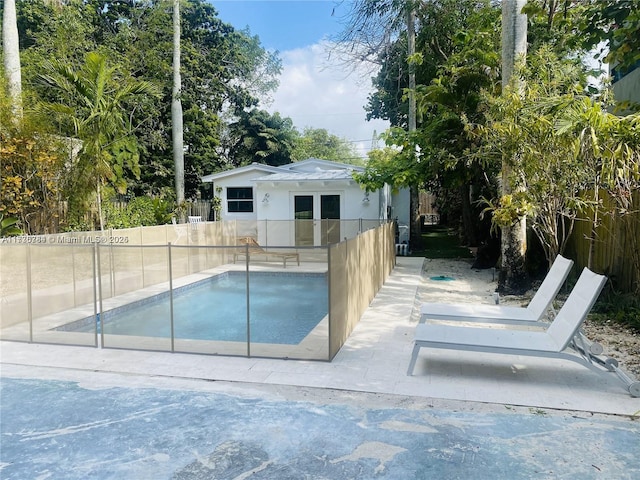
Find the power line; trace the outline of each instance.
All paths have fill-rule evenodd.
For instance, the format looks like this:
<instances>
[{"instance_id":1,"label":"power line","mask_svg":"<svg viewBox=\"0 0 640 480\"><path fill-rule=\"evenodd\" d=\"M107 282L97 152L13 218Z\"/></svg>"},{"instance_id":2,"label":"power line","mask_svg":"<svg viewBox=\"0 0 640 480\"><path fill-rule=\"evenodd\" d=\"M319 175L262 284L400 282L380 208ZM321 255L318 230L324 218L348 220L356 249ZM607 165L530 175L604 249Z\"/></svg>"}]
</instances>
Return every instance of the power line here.
<instances>
[{"instance_id":1,"label":"power line","mask_svg":"<svg viewBox=\"0 0 640 480\"><path fill-rule=\"evenodd\" d=\"M343 140L344 142L349 143L369 142L372 142L372 139L363 139L361 140Z\"/></svg>"}]
</instances>

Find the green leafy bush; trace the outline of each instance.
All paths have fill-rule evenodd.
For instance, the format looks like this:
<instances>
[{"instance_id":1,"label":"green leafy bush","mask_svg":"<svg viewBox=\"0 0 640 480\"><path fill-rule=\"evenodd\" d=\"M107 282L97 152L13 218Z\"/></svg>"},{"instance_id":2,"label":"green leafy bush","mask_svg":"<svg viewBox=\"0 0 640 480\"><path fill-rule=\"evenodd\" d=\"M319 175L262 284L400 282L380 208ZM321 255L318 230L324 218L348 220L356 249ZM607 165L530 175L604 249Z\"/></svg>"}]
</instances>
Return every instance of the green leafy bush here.
<instances>
[{"instance_id":1,"label":"green leafy bush","mask_svg":"<svg viewBox=\"0 0 640 480\"><path fill-rule=\"evenodd\" d=\"M107 228L127 228L141 226L161 225L168 223L171 219L172 210L170 202L162 199L143 196L141 197L135 197L124 205L122 205L112 202L105 202L103 205L103 211L105 216Z\"/></svg>"},{"instance_id":2,"label":"green leafy bush","mask_svg":"<svg viewBox=\"0 0 640 480\"><path fill-rule=\"evenodd\" d=\"M640 298L632 294L615 293L610 291L596 304L593 310L596 318L603 321L609 320L629 327L640 334Z\"/></svg>"},{"instance_id":3,"label":"green leafy bush","mask_svg":"<svg viewBox=\"0 0 640 480\"><path fill-rule=\"evenodd\" d=\"M6 217L2 214L0 214L0 237L4 237L21 235L24 232L18 227L19 221L17 218L11 217Z\"/></svg>"}]
</instances>

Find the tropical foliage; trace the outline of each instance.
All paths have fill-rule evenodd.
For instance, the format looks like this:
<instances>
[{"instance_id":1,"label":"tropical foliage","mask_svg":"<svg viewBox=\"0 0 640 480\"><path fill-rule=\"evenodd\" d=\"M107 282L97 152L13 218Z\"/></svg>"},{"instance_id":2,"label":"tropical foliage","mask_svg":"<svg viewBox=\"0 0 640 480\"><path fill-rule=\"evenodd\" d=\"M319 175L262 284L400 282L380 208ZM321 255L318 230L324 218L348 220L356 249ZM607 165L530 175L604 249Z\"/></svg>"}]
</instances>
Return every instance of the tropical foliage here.
<instances>
[{"instance_id":1,"label":"tropical foliage","mask_svg":"<svg viewBox=\"0 0 640 480\"><path fill-rule=\"evenodd\" d=\"M543 47L527 57L527 65L516 72L524 81L519 91L509 90L498 96L486 96L486 110L483 125L470 126L470 131L480 136L481 148L475 153L481 158L508 159L513 173L509 190L515 193L488 202L495 226L509 225L517 218L524 215L531 218L531 227L541 244L550 266L558 254L564 253L575 221L590 203L583 196L583 191L591 186L594 170L576 154L575 136L558 128L566 113L566 106L584 100L586 79L583 69L571 62L563 62L549 47Z\"/></svg>"},{"instance_id":2,"label":"tropical foliage","mask_svg":"<svg viewBox=\"0 0 640 480\"><path fill-rule=\"evenodd\" d=\"M74 213L84 213L89 194L95 194L100 228L104 229L104 221L101 211L103 189L107 183L120 193L125 193L127 188L127 177L139 178L140 167L137 140L133 133L134 126L131 122L123 103L134 97L142 95L154 95L156 91L152 84L120 75L116 68L109 66L105 56L92 52L87 55L85 64L76 72L65 63L58 61L45 62L39 79L49 90L59 92L59 102L42 102L41 107L43 112L60 125L60 131L81 142L79 151L72 161L70 171L73 182L69 187L71 207Z\"/></svg>"},{"instance_id":3,"label":"tropical foliage","mask_svg":"<svg viewBox=\"0 0 640 480\"><path fill-rule=\"evenodd\" d=\"M372 153L361 181L369 190L387 181L397 187L419 185L438 194L440 212L458 228L466 244L478 246L489 239L491 223L497 228L526 213L549 259L564 250L572 222L588 210L595 228L604 212L598 195L603 191L614 198L617 216L638 217L631 207L638 188L638 115L613 116L605 84L588 84L587 75L595 73L579 60L607 41L606 58L622 73L637 68L640 35L639 0L528 1L524 10L528 17L528 62L517 72L522 90L502 90L501 77L499 4L490 0L379 0L356 0L343 39L353 58L375 60L380 66L366 110L369 118L390 119L392 127L384 136L387 148ZM54 227L62 205L68 205L76 226L88 226L85 212L96 210L100 219L101 198L123 192L130 197L147 195L169 201L174 199L170 104L172 97L172 8L167 0L69 0L64 2L16 1L23 88L24 120L16 123L16 96L2 88L1 136L2 184L0 214L15 219L27 233L42 233ZM220 20L214 7L203 0L181 1L181 101L183 108L186 197L196 197L201 175L256 161L277 165L313 156L342 162L356 156L349 145L321 130L297 131L291 120L262 110L259 102L273 93L281 67L277 54L266 51L249 31L238 31ZM411 11L416 15L416 53L407 59L406 14ZM498 175L506 157L515 194L500 196ZM418 105L417 129L408 133L409 92ZM147 213L164 209L146 206L139 222L165 216ZM408 92L408 70L416 71L416 89ZM35 112L46 113L46 124Z\"/></svg>"},{"instance_id":4,"label":"tropical foliage","mask_svg":"<svg viewBox=\"0 0 640 480\"><path fill-rule=\"evenodd\" d=\"M523 11L528 15L528 51L526 65L516 70L518 88L503 90L500 84L500 11L496 2L435 0L428 2L395 2L391 0L380 3L381 8L368 9L362 1L349 31L353 37L368 17L373 27L362 43L381 46L376 52L381 65L368 106L369 117L390 119L393 126L385 135L387 149L371 153L366 172L358 178L370 189L386 181L400 187L418 184L436 193L441 201L437 208L455 226L459 226L463 241L470 245L486 242L491 225L494 233L523 215L528 216L534 231L550 262L566 248L574 221L592 213L594 226L603 212L596 192L603 190L616 199L617 213L637 219L638 213L632 211L630 199L637 194L637 116L616 117L610 113L611 105L607 85L590 83L588 77L602 74L581 61L604 40L610 42L607 59L626 69L635 68L640 32L638 0L553 2L530 0ZM403 12L412 7L418 16L417 54L409 59L406 55L406 38L400 30L395 36L380 26L390 11ZM406 72L413 62L417 72L418 127L416 132L405 132L408 104ZM505 178L512 193L502 196L498 193L498 174L506 157L510 174ZM387 43L371 41L371 32L383 32Z\"/></svg>"},{"instance_id":5,"label":"tropical foliage","mask_svg":"<svg viewBox=\"0 0 640 480\"><path fill-rule=\"evenodd\" d=\"M235 166L245 165L257 160L262 163L274 166L280 166L291 162L291 157L297 132L294 128L293 123L290 118L283 118L277 113L272 115L263 110L254 109L247 112L240 112L236 121L229 126L230 143L228 155Z\"/></svg>"},{"instance_id":6,"label":"tropical foliage","mask_svg":"<svg viewBox=\"0 0 640 480\"><path fill-rule=\"evenodd\" d=\"M57 222L60 212L58 207L65 188L65 161L72 145L61 137L43 135L47 127L32 115L23 115L21 121L14 121L11 105L12 100L0 82L0 216L15 218L25 232L51 232L57 230Z\"/></svg>"},{"instance_id":7,"label":"tropical foliage","mask_svg":"<svg viewBox=\"0 0 640 480\"><path fill-rule=\"evenodd\" d=\"M19 220L14 217L6 217L2 214L0 214L0 237L5 237L21 235L23 233L21 229L17 227Z\"/></svg>"},{"instance_id":8,"label":"tropical foliage","mask_svg":"<svg viewBox=\"0 0 640 480\"><path fill-rule=\"evenodd\" d=\"M363 163L363 159L359 157L353 145L346 140L330 133L325 129L318 129L306 127L298 137L295 142L292 154L292 160L299 161L311 158L316 158L344 163L360 165Z\"/></svg>"},{"instance_id":9,"label":"tropical foliage","mask_svg":"<svg viewBox=\"0 0 640 480\"><path fill-rule=\"evenodd\" d=\"M640 60L640 0L589 0L583 3L585 9L581 19L580 26L583 44L587 47L591 47L595 45L602 45L605 41L608 47L600 50L604 55L604 60L614 65L626 69L637 65Z\"/></svg>"},{"instance_id":10,"label":"tropical foliage","mask_svg":"<svg viewBox=\"0 0 640 480\"><path fill-rule=\"evenodd\" d=\"M160 225L170 223L174 212L174 208L172 203L158 198L151 198L147 196L134 197L129 202L105 202L104 207L105 224L107 228L127 228L141 226L145 226Z\"/></svg>"},{"instance_id":11,"label":"tropical foliage","mask_svg":"<svg viewBox=\"0 0 640 480\"><path fill-rule=\"evenodd\" d=\"M139 81L151 82L160 92L157 96L146 95L122 101L124 110L136 127L135 136L138 142L140 178L131 175L126 178L130 192L134 194L170 195L173 190L173 168L170 113L172 85L172 11L168 2L157 0L126 2L106 0L71 0L60 7L37 0L18 2L18 21L21 38L24 81L38 97L51 102L59 102L58 94L40 83L39 76L53 57L74 71L81 68L89 51L103 55L109 65ZM202 0L187 0L181 4L182 96L184 124L186 197L194 197L198 188L200 176L225 167L231 162L221 144L223 127L229 116L233 118L257 104L260 97L268 95L276 86L280 63L277 57L260 46L259 39L223 23L212 5Z\"/></svg>"},{"instance_id":12,"label":"tropical foliage","mask_svg":"<svg viewBox=\"0 0 640 480\"><path fill-rule=\"evenodd\" d=\"M382 67L374 82L375 92L369 99L369 117L390 119L394 127L385 137L386 145L396 147L380 155L375 153L368 163L367 173L360 178L371 188L378 181L388 180L398 188L417 184L434 192L441 201L437 206L440 212L458 226L466 244L475 245L487 240L489 228L478 221L482 209L475 202L483 196L492 196L495 186L496 165L480 160L470 154L476 147L465 131L465 121L480 121L481 113L478 109L482 90L494 91L498 86L499 75L500 11L487 2L440 0L433 2L420 3L416 10L419 27L416 38L416 57L412 60L416 65L416 96L418 107L418 127L416 132L405 133L407 108L406 93L407 84L403 74L406 67L406 39L402 34L388 49L381 52L379 57Z\"/></svg>"}]
</instances>

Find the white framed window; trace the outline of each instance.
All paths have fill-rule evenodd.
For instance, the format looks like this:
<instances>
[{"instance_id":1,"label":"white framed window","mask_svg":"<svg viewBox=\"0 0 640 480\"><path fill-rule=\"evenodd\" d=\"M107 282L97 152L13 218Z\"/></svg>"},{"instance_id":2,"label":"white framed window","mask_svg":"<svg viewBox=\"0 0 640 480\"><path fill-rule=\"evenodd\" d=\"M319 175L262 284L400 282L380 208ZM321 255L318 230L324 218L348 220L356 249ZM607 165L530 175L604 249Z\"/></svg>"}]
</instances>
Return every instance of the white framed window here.
<instances>
[{"instance_id":1,"label":"white framed window","mask_svg":"<svg viewBox=\"0 0 640 480\"><path fill-rule=\"evenodd\" d=\"M249 213L254 211L253 204L253 187L227 187L227 211L231 213Z\"/></svg>"}]
</instances>

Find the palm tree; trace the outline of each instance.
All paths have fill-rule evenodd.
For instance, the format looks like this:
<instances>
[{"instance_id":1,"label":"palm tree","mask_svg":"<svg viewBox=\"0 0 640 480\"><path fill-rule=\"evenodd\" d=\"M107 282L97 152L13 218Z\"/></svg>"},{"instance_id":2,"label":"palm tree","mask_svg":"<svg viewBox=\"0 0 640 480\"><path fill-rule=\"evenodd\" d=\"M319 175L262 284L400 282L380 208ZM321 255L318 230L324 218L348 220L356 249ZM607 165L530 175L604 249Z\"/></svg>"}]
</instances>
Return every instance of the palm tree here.
<instances>
[{"instance_id":1,"label":"palm tree","mask_svg":"<svg viewBox=\"0 0 640 480\"><path fill-rule=\"evenodd\" d=\"M108 181L120 191L126 189L125 174L124 170L128 169L135 174L139 173L137 145L129 115L124 106L125 101L138 95L157 95L157 90L151 83L129 79L116 78L117 68L108 66L106 56L91 51L86 57L85 63L80 70L74 71L68 64L61 62L49 62L44 65L44 71L39 78L49 87L59 93L60 101L56 103L48 103L41 105L47 113L54 114L59 121L71 131L65 132L74 136L83 143L74 165L76 180L83 179L94 186L100 225L100 230L105 229L101 206L103 187Z\"/></svg>"},{"instance_id":2,"label":"palm tree","mask_svg":"<svg viewBox=\"0 0 640 480\"><path fill-rule=\"evenodd\" d=\"M230 148L229 158L237 164L248 164L256 161L273 166L279 166L292 162L292 153L295 145L296 133L291 119L287 117L283 118L277 112L272 115L264 110L254 109L248 112L241 112L237 120L229 126L233 144Z\"/></svg>"},{"instance_id":3,"label":"palm tree","mask_svg":"<svg viewBox=\"0 0 640 480\"><path fill-rule=\"evenodd\" d=\"M520 13L528 0L502 0L502 79L503 93L512 87L518 88L517 79L512 78L516 63L523 60L526 55L527 31L527 15ZM525 258L526 248L526 222L525 217L520 217L514 224L502 227L501 242L502 262L499 283L500 289L505 292L518 292L526 282ZM512 159L504 158L502 164L502 196L512 194L512 180L513 174L510 166Z\"/></svg>"},{"instance_id":4,"label":"palm tree","mask_svg":"<svg viewBox=\"0 0 640 480\"><path fill-rule=\"evenodd\" d=\"M180 42L181 29L180 18L180 0L173 0L173 84L171 109L172 127L173 152L175 175L176 201L179 208L185 200L184 155L183 124L183 116L182 105L180 96L182 87L181 82L181 64L180 57L181 53Z\"/></svg>"},{"instance_id":5,"label":"palm tree","mask_svg":"<svg viewBox=\"0 0 640 480\"><path fill-rule=\"evenodd\" d=\"M19 48L19 38L17 26L16 9L15 0L4 0L2 36L4 67L8 90L9 95L12 101L13 116L16 120L20 119L22 115L22 110L21 93L22 89L21 82L21 68Z\"/></svg>"},{"instance_id":6,"label":"palm tree","mask_svg":"<svg viewBox=\"0 0 640 480\"><path fill-rule=\"evenodd\" d=\"M350 4L351 12L349 21L337 44L348 45L349 52L343 52L359 61L368 61L390 47L391 39L395 37L406 30L407 42L407 55L408 63L406 67L408 75L408 100L407 131L412 132L416 130L417 119L415 91L416 87L415 64L413 59L415 52L415 38L416 11L422 2L415 0L355 0ZM410 192L409 220L411 224L410 232L412 245L418 245L421 241L421 227L419 211L419 185L411 185Z\"/></svg>"}]
</instances>

